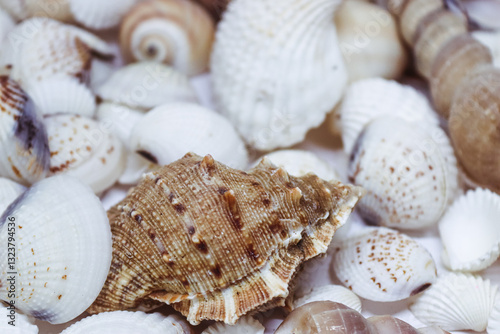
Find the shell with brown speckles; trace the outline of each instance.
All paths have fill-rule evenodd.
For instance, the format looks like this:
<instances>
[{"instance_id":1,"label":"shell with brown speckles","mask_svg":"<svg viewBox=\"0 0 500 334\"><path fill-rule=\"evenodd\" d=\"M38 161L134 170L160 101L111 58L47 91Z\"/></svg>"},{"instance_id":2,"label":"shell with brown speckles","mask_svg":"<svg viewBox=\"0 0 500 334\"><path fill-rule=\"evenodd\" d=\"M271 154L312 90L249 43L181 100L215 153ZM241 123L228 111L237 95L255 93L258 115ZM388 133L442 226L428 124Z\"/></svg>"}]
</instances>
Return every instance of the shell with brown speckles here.
<instances>
[{"instance_id":1,"label":"shell with brown speckles","mask_svg":"<svg viewBox=\"0 0 500 334\"><path fill-rule=\"evenodd\" d=\"M360 188L322 180L311 174L301 177L289 176L285 170L263 162L248 173L230 168L214 160L209 154L203 158L190 153L183 158L158 170L144 175L142 182L130 191L128 197L108 211L114 237L113 261L106 284L95 302L88 310L92 313L135 307L146 297L170 304L187 317L193 325L207 318L233 324L243 315L249 312L282 305L289 293L290 282L303 262L326 251L336 229L344 223L362 193Z\"/></svg>"}]
</instances>

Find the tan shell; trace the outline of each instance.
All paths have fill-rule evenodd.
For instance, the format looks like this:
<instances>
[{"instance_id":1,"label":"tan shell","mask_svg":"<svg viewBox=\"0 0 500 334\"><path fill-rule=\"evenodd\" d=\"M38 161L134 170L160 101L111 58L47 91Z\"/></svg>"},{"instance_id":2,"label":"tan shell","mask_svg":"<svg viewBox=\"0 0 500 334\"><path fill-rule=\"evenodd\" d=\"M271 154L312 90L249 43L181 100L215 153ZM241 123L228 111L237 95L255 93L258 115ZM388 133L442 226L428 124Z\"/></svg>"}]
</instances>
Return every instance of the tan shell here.
<instances>
[{"instance_id":1,"label":"tan shell","mask_svg":"<svg viewBox=\"0 0 500 334\"><path fill-rule=\"evenodd\" d=\"M417 29L422 19L430 13L443 7L443 0L406 0L396 7L389 4L388 8L391 12L395 13L394 7L399 8L396 12L400 17L400 22L402 22L400 29L403 37L408 44L413 45ZM399 1L391 1L394 2L401 2Z\"/></svg>"},{"instance_id":2,"label":"tan shell","mask_svg":"<svg viewBox=\"0 0 500 334\"><path fill-rule=\"evenodd\" d=\"M289 295L289 285L300 264L326 250L336 229L343 224L362 193L361 188L343 185L339 182L326 182L311 174L298 178L288 175L284 169L263 162L248 173L230 168L215 161L208 154L205 158L189 153L183 158L154 172L146 174L141 183L130 191L128 197L108 211L114 239L113 260L108 278L100 295L89 309L91 313L130 308L138 305L142 299L149 297L172 305L194 325L205 319L219 320L233 324L243 315L251 311L284 305L284 299Z\"/></svg>"}]
</instances>

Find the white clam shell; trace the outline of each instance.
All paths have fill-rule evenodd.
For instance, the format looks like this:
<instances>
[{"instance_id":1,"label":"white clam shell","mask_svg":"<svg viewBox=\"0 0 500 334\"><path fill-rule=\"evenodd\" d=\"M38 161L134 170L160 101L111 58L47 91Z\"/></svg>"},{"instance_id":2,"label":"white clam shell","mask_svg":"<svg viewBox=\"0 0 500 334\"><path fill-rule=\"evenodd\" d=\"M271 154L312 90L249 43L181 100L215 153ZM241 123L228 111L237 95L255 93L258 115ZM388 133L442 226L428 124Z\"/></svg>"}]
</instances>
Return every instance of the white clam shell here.
<instances>
[{"instance_id":1,"label":"white clam shell","mask_svg":"<svg viewBox=\"0 0 500 334\"><path fill-rule=\"evenodd\" d=\"M210 326L201 333L203 334L264 334L265 328L259 321L255 319L251 316L244 316L239 319L234 325L229 325L224 323L218 322Z\"/></svg>"},{"instance_id":2,"label":"white clam shell","mask_svg":"<svg viewBox=\"0 0 500 334\"><path fill-rule=\"evenodd\" d=\"M127 106L136 109L140 109L146 111L163 104L174 102L196 102L197 98L187 76L166 65L149 62L140 62L123 67L115 72L97 91L97 95L104 100Z\"/></svg>"},{"instance_id":3,"label":"white clam shell","mask_svg":"<svg viewBox=\"0 0 500 334\"><path fill-rule=\"evenodd\" d=\"M362 309L362 305L361 301L357 295L350 290L342 286L330 284L325 286L317 287L313 288L310 293L294 301L294 309L308 303L318 301L330 301L340 303L345 305L361 313Z\"/></svg>"},{"instance_id":4,"label":"white clam shell","mask_svg":"<svg viewBox=\"0 0 500 334\"><path fill-rule=\"evenodd\" d=\"M34 323L34 319L19 312L19 310L15 309L15 303L13 306L7 305L0 303L0 319L3 319L0 322L0 333L19 334L39 334L39 329Z\"/></svg>"},{"instance_id":5,"label":"white clam shell","mask_svg":"<svg viewBox=\"0 0 500 334\"><path fill-rule=\"evenodd\" d=\"M485 280L476 276L461 274L451 273L438 279L431 288L424 292L410 307L413 314L421 321L430 325L436 325L448 331L461 330L472 330L481 332L485 330L487 326L488 319L493 307L497 293L498 287L491 284L489 280Z\"/></svg>"},{"instance_id":6,"label":"white clam shell","mask_svg":"<svg viewBox=\"0 0 500 334\"><path fill-rule=\"evenodd\" d=\"M6 289L0 289L0 298L5 301L10 301L8 293L11 289L12 276L15 282L15 304L18 309L39 319L48 321L54 324L66 322L76 317L88 308L100 291L107 276L111 261L112 245L110 226L104 209L99 199L94 194L91 189L74 178L65 175L47 178L35 184L9 206L1 218L0 242L1 246L0 280L9 284ZM14 244L15 256L14 264L8 262L8 242Z\"/></svg>"},{"instance_id":7,"label":"white clam shell","mask_svg":"<svg viewBox=\"0 0 500 334\"><path fill-rule=\"evenodd\" d=\"M6 208L19 196L27 189L25 187L11 180L6 178L0 177L0 214L3 213Z\"/></svg>"},{"instance_id":8,"label":"white clam shell","mask_svg":"<svg viewBox=\"0 0 500 334\"><path fill-rule=\"evenodd\" d=\"M285 0L243 0L231 2L218 27L211 60L211 69L214 86L214 93L217 109L230 120L248 143L259 150L269 150L294 144L303 140L307 131L321 124L328 112L332 110L340 98L347 81L347 74L337 42L336 31L332 18L339 1L335 0L300 0L292 2Z\"/></svg>"},{"instance_id":9,"label":"white clam shell","mask_svg":"<svg viewBox=\"0 0 500 334\"><path fill-rule=\"evenodd\" d=\"M370 123L361 134L351 155L348 172L350 181L365 188L367 193L360 202L358 208L363 218L374 224L406 229L420 229L436 223L447 208L450 198L454 198L458 184L458 171L449 140L443 130L436 126L431 129L426 129L416 124L395 117L377 118Z\"/></svg>"},{"instance_id":10,"label":"white clam shell","mask_svg":"<svg viewBox=\"0 0 500 334\"><path fill-rule=\"evenodd\" d=\"M142 333L153 334L181 334L190 332L184 330L183 326L178 322L174 316L165 317L159 313L154 313L148 314L138 311L134 312L126 311L117 311L113 312L106 312L87 317L70 326L59 334L107 334L111 333L130 334Z\"/></svg>"},{"instance_id":11,"label":"white clam shell","mask_svg":"<svg viewBox=\"0 0 500 334\"><path fill-rule=\"evenodd\" d=\"M139 0L108 0L104 1L96 0L68 0L70 11L77 22L88 28L97 30L111 28L117 26L123 17L132 7Z\"/></svg>"},{"instance_id":12,"label":"white clam shell","mask_svg":"<svg viewBox=\"0 0 500 334\"><path fill-rule=\"evenodd\" d=\"M211 154L214 159L234 168L243 169L248 165L248 155L245 145L231 124L222 116L201 106L191 103L171 103L156 108L149 112L133 129L130 139L130 148L160 165L165 165L183 157L188 151L201 155Z\"/></svg>"},{"instance_id":13,"label":"white clam shell","mask_svg":"<svg viewBox=\"0 0 500 334\"><path fill-rule=\"evenodd\" d=\"M498 217L500 217L500 196L488 190L479 188L474 190L470 190L464 195L459 198L450 206L438 225L443 245L443 251L442 256L444 264L453 271L478 271L486 268L497 260L500 254L500 227L498 224Z\"/></svg>"},{"instance_id":14,"label":"white clam shell","mask_svg":"<svg viewBox=\"0 0 500 334\"><path fill-rule=\"evenodd\" d=\"M439 123L437 116L424 96L410 86L402 85L396 82L379 78L372 78L358 81L350 85L345 94L339 111L341 122L344 150L347 154L351 153L357 139L359 135L367 124L376 118L390 116L396 116L408 121L426 124L438 125Z\"/></svg>"},{"instance_id":15,"label":"white clam shell","mask_svg":"<svg viewBox=\"0 0 500 334\"><path fill-rule=\"evenodd\" d=\"M493 62L496 67L500 67L500 30L494 32L482 31L476 31L471 34L472 36L484 45L491 51L493 58Z\"/></svg>"},{"instance_id":16,"label":"white clam shell","mask_svg":"<svg viewBox=\"0 0 500 334\"><path fill-rule=\"evenodd\" d=\"M335 273L341 282L359 296L374 301L395 301L405 299L426 289L433 284L436 278L436 268L433 258L427 250L411 238L399 232L386 228L367 228L340 242L334 246L339 250L335 255L333 263Z\"/></svg>"},{"instance_id":17,"label":"white clam shell","mask_svg":"<svg viewBox=\"0 0 500 334\"><path fill-rule=\"evenodd\" d=\"M45 122L49 139L49 147L51 152L50 171L52 175L62 173L74 176L90 186L96 194L104 191L115 183L125 168L125 149L119 139L114 136L106 126L91 119L74 115L59 114L45 117Z\"/></svg>"}]
</instances>

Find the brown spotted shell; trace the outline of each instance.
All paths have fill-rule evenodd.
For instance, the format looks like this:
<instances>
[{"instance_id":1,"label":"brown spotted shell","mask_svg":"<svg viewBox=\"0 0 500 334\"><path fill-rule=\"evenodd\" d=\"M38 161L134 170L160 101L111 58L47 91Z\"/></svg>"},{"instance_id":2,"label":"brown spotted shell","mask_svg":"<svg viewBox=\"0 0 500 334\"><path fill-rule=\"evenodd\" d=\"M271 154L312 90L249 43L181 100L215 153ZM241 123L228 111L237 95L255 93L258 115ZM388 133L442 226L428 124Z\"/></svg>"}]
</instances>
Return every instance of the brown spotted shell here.
<instances>
[{"instance_id":1,"label":"brown spotted shell","mask_svg":"<svg viewBox=\"0 0 500 334\"><path fill-rule=\"evenodd\" d=\"M127 197L108 212L113 234L113 260L107 280L100 295L88 311L93 313L135 307L146 297L171 304L194 324L206 319L217 320L232 323L249 311L282 305L288 294L290 282L302 262L326 251L336 229L343 224L362 193L360 188L343 185L339 182L326 182L311 174L298 178L288 175L284 169L275 167L265 160L248 173L230 168L213 160L210 155L203 158L190 153L183 158L154 172L145 175L141 183L130 191Z\"/></svg>"}]
</instances>

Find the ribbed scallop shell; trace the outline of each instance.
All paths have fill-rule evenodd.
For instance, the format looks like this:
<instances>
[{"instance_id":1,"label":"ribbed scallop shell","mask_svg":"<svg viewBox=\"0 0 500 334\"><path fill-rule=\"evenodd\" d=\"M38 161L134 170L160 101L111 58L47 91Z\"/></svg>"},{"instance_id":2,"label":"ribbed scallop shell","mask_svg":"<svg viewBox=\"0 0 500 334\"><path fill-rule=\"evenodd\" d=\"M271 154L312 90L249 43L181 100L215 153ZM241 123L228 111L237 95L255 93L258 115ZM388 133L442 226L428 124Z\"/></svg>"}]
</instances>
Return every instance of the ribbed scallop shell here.
<instances>
[{"instance_id":1,"label":"ribbed scallop shell","mask_svg":"<svg viewBox=\"0 0 500 334\"><path fill-rule=\"evenodd\" d=\"M458 171L449 140L443 130L436 126L425 129L417 124L407 122L401 119L388 117L378 119L370 123L361 134L351 155L348 172L350 182L360 185L367 189L367 194L360 203L360 213L369 223L404 229L420 229L437 223L451 201L456 195L458 184Z\"/></svg>"},{"instance_id":2,"label":"ribbed scallop shell","mask_svg":"<svg viewBox=\"0 0 500 334\"><path fill-rule=\"evenodd\" d=\"M77 22L90 29L106 29L114 27L118 25L123 17L139 0L108 0L104 1L96 0L68 0L70 11Z\"/></svg>"},{"instance_id":3,"label":"ribbed scallop shell","mask_svg":"<svg viewBox=\"0 0 500 334\"><path fill-rule=\"evenodd\" d=\"M493 62L496 67L500 67L500 31L493 32L481 31L476 31L472 33L472 37L476 39L484 45L489 49L493 56Z\"/></svg>"},{"instance_id":4,"label":"ribbed scallop shell","mask_svg":"<svg viewBox=\"0 0 500 334\"><path fill-rule=\"evenodd\" d=\"M308 303L318 301L330 301L340 303L345 305L361 313L362 309L361 301L357 295L350 290L340 285L335 285L331 284L331 285L322 286L313 288L310 293L294 301L294 309Z\"/></svg>"},{"instance_id":5,"label":"ribbed scallop shell","mask_svg":"<svg viewBox=\"0 0 500 334\"><path fill-rule=\"evenodd\" d=\"M490 284L490 280L483 280L482 278L469 275L451 273L439 278L430 289L425 292L409 307L412 313L421 321L430 325L436 325L446 330L452 331L457 330L472 330L480 332L484 331L487 326L488 319L493 307L497 293L498 286Z\"/></svg>"},{"instance_id":6,"label":"ribbed scallop shell","mask_svg":"<svg viewBox=\"0 0 500 334\"><path fill-rule=\"evenodd\" d=\"M191 76L200 74L207 70L215 30L214 21L202 7L192 1L176 0L148 0L134 6L124 18L120 30L120 44L123 55L126 61L153 61L171 65L177 70Z\"/></svg>"},{"instance_id":7,"label":"ribbed scallop shell","mask_svg":"<svg viewBox=\"0 0 500 334\"><path fill-rule=\"evenodd\" d=\"M210 326L201 333L203 334L264 334L265 328L259 321L250 316L246 316L239 319L234 325L230 325L218 322Z\"/></svg>"},{"instance_id":8,"label":"ribbed scallop shell","mask_svg":"<svg viewBox=\"0 0 500 334\"><path fill-rule=\"evenodd\" d=\"M487 333L492 334L500 333L500 296L497 296L490 314L487 325L487 330L486 328Z\"/></svg>"},{"instance_id":9,"label":"ribbed scallop shell","mask_svg":"<svg viewBox=\"0 0 500 334\"><path fill-rule=\"evenodd\" d=\"M20 184L17 183L7 178L0 177L0 214L3 213L6 208L20 195L24 192L26 188Z\"/></svg>"},{"instance_id":10,"label":"ribbed scallop shell","mask_svg":"<svg viewBox=\"0 0 500 334\"><path fill-rule=\"evenodd\" d=\"M404 299L424 291L432 285L436 278L436 269L433 258L425 248L406 235L387 228L375 228L371 227L363 230L335 245L338 250L333 261L334 270L341 283L363 298L376 301L395 301Z\"/></svg>"},{"instance_id":11,"label":"ribbed scallop shell","mask_svg":"<svg viewBox=\"0 0 500 334\"><path fill-rule=\"evenodd\" d=\"M296 1L284 0L241 0L231 2L222 20L219 24L211 60L211 69L217 110L229 119L249 144L260 150L269 150L294 144L303 140L308 130L319 125L339 100L347 80L347 73L337 42L336 31L332 18L339 1L335 0L300 0Z\"/></svg>"},{"instance_id":12,"label":"ribbed scallop shell","mask_svg":"<svg viewBox=\"0 0 500 334\"><path fill-rule=\"evenodd\" d=\"M297 178L290 176L282 169L262 164L247 173L226 167L209 156L204 158L188 153L184 158L145 175L141 183L130 191L128 197L108 211L114 237L114 245L112 269L103 290L89 311L94 312L129 308L137 305L146 296L172 305L194 324L205 319L221 320L227 323L235 323L237 319L248 312L283 305L292 279L301 263L326 251L335 230L344 223L362 193L361 189L343 185L339 182L326 182L313 175Z\"/></svg>"},{"instance_id":13,"label":"ribbed scallop shell","mask_svg":"<svg viewBox=\"0 0 500 334\"><path fill-rule=\"evenodd\" d=\"M0 230L0 254L4 260L0 264L0 283L7 288L13 275L15 281L16 307L25 313L54 324L66 322L78 316L93 302L103 285L110 265L112 246L110 229L104 208L90 188L70 176L55 176L36 183L14 202L9 207L0 219L2 226ZM14 247L16 260L14 264L8 262L8 247ZM7 301L11 299L7 296L9 289L0 289L0 299Z\"/></svg>"},{"instance_id":14,"label":"ribbed scallop shell","mask_svg":"<svg viewBox=\"0 0 500 334\"><path fill-rule=\"evenodd\" d=\"M23 314L19 310L15 309L15 303L13 307L0 303L0 316L2 320L0 323L0 330L2 333L17 334L39 334L39 329L34 323L34 319ZM13 324L9 324L10 321Z\"/></svg>"}]
</instances>

